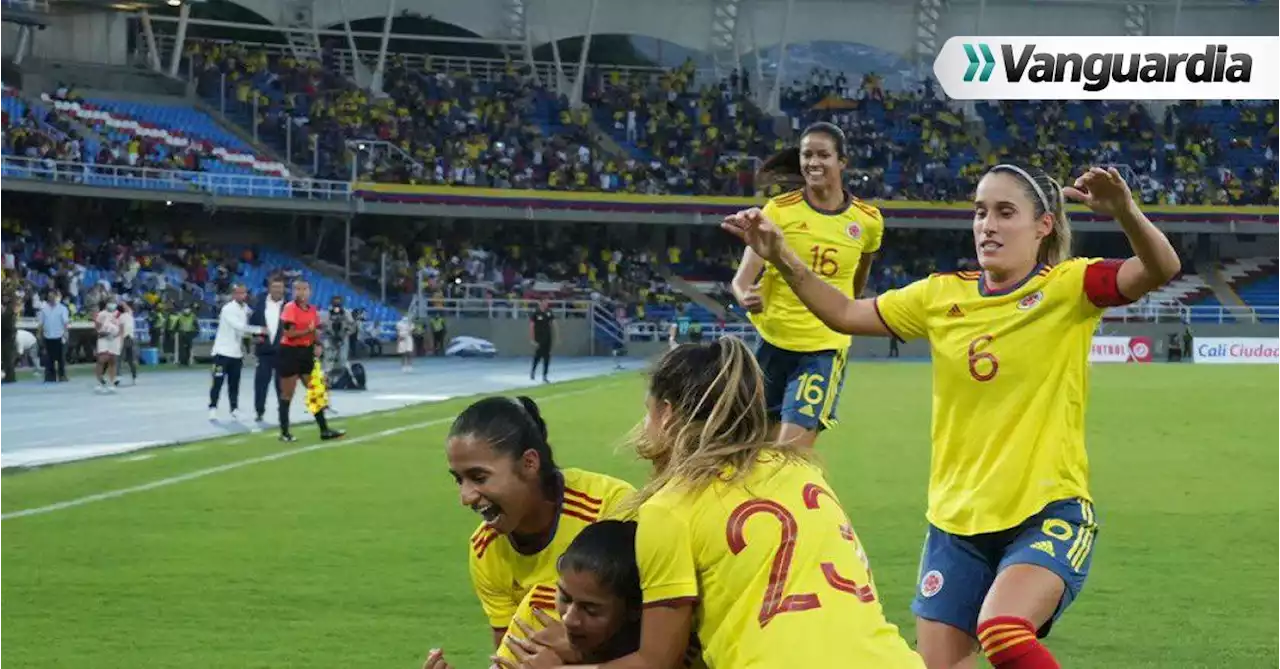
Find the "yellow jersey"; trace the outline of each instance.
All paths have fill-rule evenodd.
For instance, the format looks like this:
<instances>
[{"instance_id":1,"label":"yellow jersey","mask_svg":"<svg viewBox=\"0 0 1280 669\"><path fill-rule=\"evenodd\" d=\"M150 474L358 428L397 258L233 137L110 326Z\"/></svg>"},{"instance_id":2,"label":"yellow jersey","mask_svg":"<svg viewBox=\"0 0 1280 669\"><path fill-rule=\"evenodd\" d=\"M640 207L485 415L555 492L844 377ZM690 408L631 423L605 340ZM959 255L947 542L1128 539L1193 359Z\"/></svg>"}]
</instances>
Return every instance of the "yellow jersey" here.
<instances>
[{"instance_id":1,"label":"yellow jersey","mask_svg":"<svg viewBox=\"0 0 1280 669\"><path fill-rule=\"evenodd\" d=\"M557 606L558 589L556 585L536 585L526 596L517 609L507 635L516 633L523 637L514 621L518 620L536 631L543 629L543 625L534 615L534 609L542 610L557 622L561 620ZM681 666L687 669L705 669L706 665L701 661L700 649L695 640L690 644L684 661ZM506 636L494 654L498 656L515 662L516 659L506 644Z\"/></svg>"},{"instance_id":2,"label":"yellow jersey","mask_svg":"<svg viewBox=\"0 0 1280 669\"><path fill-rule=\"evenodd\" d=\"M812 465L788 460L776 453L765 453L745 478L732 483L718 482L694 493L669 484L639 507L636 547L645 607L684 602L695 603L694 632L702 644L702 658L711 669L848 666L923 669L923 663L884 616L864 550L820 469Z\"/></svg>"},{"instance_id":3,"label":"yellow jersey","mask_svg":"<svg viewBox=\"0 0 1280 669\"><path fill-rule=\"evenodd\" d=\"M1013 528L1051 502L1069 498L1089 498L1084 432L1090 344L1105 307L1126 302L1114 281L1120 262L1075 258L1054 266L1038 266L1027 278L1006 291L987 291L981 271L937 274L878 296L875 305L885 325L900 338L929 338L932 357L933 389L928 521L949 533L967 536Z\"/></svg>"},{"instance_id":4,"label":"yellow jersey","mask_svg":"<svg viewBox=\"0 0 1280 669\"><path fill-rule=\"evenodd\" d=\"M853 281L863 254L873 253L880 248L884 230L883 217L878 209L850 196L844 209L837 211L817 209L808 202L802 190L786 193L770 199L762 212L783 231L787 244L823 280L853 299ZM850 346L850 337L830 329L811 313L797 297L775 267L768 264L759 282L765 309L749 317L764 340L781 349L799 352L830 350L844 351Z\"/></svg>"},{"instance_id":5,"label":"yellow jersey","mask_svg":"<svg viewBox=\"0 0 1280 669\"><path fill-rule=\"evenodd\" d=\"M553 591L557 580L556 561L583 528L601 519L612 517L625 499L634 492L633 486L621 480L601 474L571 468L561 470L562 484L561 502L553 534L545 545L524 549L516 547L511 540L483 523L472 535L469 546L469 569L473 586L491 626L496 629L506 628L520 603L536 585L550 585Z\"/></svg>"}]
</instances>

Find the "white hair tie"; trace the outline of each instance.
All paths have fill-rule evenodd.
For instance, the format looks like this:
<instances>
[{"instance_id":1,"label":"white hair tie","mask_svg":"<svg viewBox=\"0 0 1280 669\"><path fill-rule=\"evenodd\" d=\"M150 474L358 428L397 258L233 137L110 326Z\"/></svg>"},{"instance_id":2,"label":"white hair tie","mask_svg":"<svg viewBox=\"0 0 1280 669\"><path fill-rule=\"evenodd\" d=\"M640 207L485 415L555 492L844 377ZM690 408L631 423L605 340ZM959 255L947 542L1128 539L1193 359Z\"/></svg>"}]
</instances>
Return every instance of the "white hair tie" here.
<instances>
[{"instance_id":1,"label":"white hair tie","mask_svg":"<svg viewBox=\"0 0 1280 669\"><path fill-rule=\"evenodd\" d=\"M1049 200L1042 188L1029 173L1020 167L1012 164L998 164L991 169L994 170L1006 170L1014 172L1022 177L1031 185L1038 196L1046 212L1052 213L1053 209L1050 205Z\"/></svg>"}]
</instances>

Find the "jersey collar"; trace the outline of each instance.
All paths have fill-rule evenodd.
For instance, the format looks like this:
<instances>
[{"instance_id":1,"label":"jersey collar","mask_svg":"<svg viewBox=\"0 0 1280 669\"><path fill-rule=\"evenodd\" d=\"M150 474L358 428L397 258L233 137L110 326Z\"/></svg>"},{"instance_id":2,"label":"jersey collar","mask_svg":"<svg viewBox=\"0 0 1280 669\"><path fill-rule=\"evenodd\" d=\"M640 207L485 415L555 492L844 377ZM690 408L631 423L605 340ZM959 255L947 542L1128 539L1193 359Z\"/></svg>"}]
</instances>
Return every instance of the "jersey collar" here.
<instances>
[{"instance_id":1,"label":"jersey collar","mask_svg":"<svg viewBox=\"0 0 1280 669\"><path fill-rule=\"evenodd\" d=\"M1007 288L999 290L992 290L987 288L985 270L980 273L978 284L978 289L981 296L986 297L991 297L1007 295L1014 292L1026 284L1030 279L1038 274L1045 266L1043 263L1037 263L1035 267L1024 277L1016 283Z\"/></svg>"},{"instance_id":2,"label":"jersey collar","mask_svg":"<svg viewBox=\"0 0 1280 669\"><path fill-rule=\"evenodd\" d=\"M852 195L847 190L843 192L844 200L840 207L834 210L821 208L811 200L808 195L808 188L803 188L802 193L804 200L809 207L820 214L833 216L842 214L852 206Z\"/></svg>"},{"instance_id":3,"label":"jersey collar","mask_svg":"<svg viewBox=\"0 0 1280 669\"><path fill-rule=\"evenodd\" d=\"M553 541L557 532L562 513L565 483L562 472L556 471L556 508L552 526L545 536L535 543L518 543L514 534L508 537L510 544L517 553L525 556L534 555L546 549Z\"/></svg>"}]
</instances>

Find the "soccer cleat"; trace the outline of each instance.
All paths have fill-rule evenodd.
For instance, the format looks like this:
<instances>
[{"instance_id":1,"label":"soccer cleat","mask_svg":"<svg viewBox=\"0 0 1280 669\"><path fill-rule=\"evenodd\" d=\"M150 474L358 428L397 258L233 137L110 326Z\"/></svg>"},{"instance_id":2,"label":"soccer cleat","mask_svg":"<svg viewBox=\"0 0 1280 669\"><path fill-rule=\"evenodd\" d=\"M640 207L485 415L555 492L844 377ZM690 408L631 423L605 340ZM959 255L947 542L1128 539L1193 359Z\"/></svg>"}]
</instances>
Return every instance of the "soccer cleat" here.
<instances>
[{"instance_id":1,"label":"soccer cleat","mask_svg":"<svg viewBox=\"0 0 1280 669\"><path fill-rule=\"evenodd\" d=\"M287 443L291 443L297 441L296 437L289 433L285 433L278 437L279 441Z\"/></svg>"},{"instance_id":2,"label":"soccer cleat","mask_svg":"<svg viewBox=\"0 0 1280 669\"><path fill-rule=\"evenodd\" d=\"M330 429L321 432L321 440L329 440L341 438L346 434L345 430Z\"/></svg>"}]
</instances>

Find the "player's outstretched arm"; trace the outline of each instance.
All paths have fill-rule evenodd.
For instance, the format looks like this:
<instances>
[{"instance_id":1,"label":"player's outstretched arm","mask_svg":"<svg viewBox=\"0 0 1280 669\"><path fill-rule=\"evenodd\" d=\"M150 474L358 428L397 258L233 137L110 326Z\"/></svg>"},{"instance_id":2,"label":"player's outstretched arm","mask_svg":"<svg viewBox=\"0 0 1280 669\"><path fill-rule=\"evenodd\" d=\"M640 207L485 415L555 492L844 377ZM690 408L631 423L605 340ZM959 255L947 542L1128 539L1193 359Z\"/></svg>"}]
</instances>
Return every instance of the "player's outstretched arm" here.
<instances>
[{"instance_id":1,"label":"player's outstretched arm","mask_svg":"<svg viewBox=\"0 0 1280 669\"><path fill-rule=\"evenodd\" d=\"M774 266L806 307L830 328L841 333L866 336L893 336L876 313L873 299L851 300L838 289L821 280L786 244L781 231L757 207L726 217L721 227L737 237L749 246L749 250Z\"/></svg>"},{"instance_id":2,"label":"player's outstretched arm","mask_svg":"<svg viewBox=\"0 0 1280 669\"><path fill-rule=\"evenodd\" d=\"M1094 167L1075 180L1074 185L1062 189L1063 195L1071 200L1085 204L1097 213L1111 216L1120 224L1135 254L1120 266L1116 280L1118 289L1122 296L1130 300L1137 300L1174 278L1181 269L1180 259L1165 234L1149 221L1133 198L1130 188L1114 167L1106 170Z\"/></svg>"}]
</instances>

